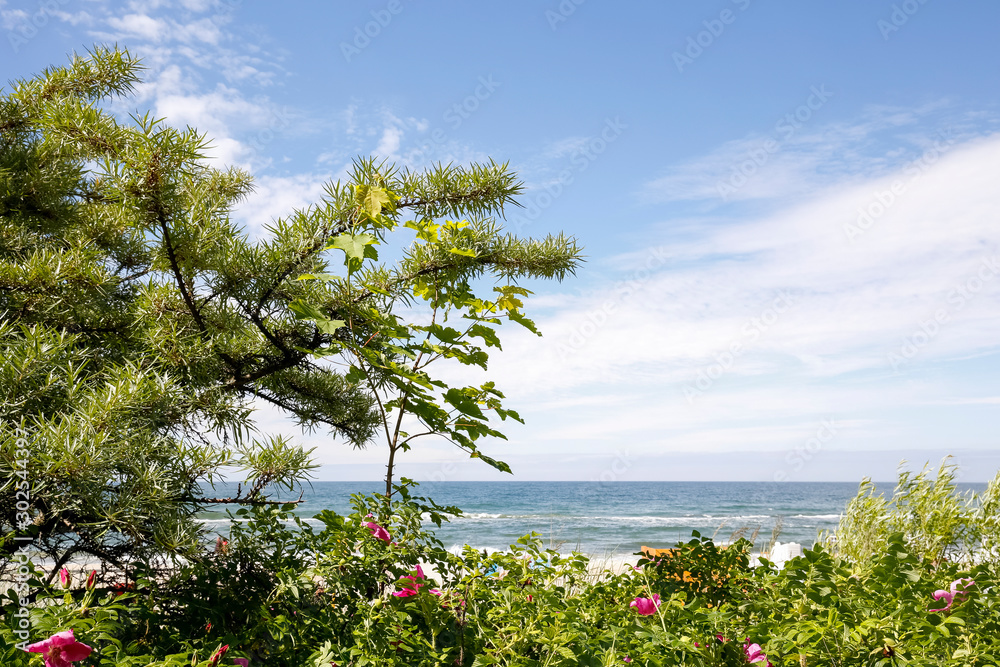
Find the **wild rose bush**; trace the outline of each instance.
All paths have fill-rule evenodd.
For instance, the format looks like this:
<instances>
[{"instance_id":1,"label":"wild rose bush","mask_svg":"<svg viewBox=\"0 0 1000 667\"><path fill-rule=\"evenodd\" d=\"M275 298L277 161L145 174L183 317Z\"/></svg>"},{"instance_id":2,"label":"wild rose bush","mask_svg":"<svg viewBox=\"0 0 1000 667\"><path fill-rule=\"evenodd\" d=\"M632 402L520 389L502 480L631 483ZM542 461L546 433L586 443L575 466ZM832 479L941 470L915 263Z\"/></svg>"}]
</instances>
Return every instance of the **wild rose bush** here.
<instances>
[{"instance_id":1,"label":"wild rose bush","mask_svg":"<svg viewBox=\"0 0 1000 667\"><path fill-rule=\"evenodd\" d=\"M168 575L136 569L132 590L48 587L36 578L30 613L32 642L41 643L72 630L75 641L93 650L59 654L77 665L174 667L246 664L250 667L381 665L792 665L1000 665L1000 604L997 599L998 563L985 561L972 566L928 560L914 553L901 533L889 536L883 549L862 563L848 560L819 545L777 569L766 561L751 565L748 544L738 543L723 549L697 534L668 558L648 559L620 574L595 574L585 556L542 550L540 540L528 535L507 551L488 554L469 548L459 555L449 553L422 524L425 517L436 523L459 511L411 495L405 483L390 502L385 496L355 496L351 514L319 513L319 526L292 518L290 506L239 510L229 540L207 548L204 557ZM14 667L42 666L47 656L18 648L18 599L9 595L4 604L0 663Z\"/></svg>"}]
</instances>

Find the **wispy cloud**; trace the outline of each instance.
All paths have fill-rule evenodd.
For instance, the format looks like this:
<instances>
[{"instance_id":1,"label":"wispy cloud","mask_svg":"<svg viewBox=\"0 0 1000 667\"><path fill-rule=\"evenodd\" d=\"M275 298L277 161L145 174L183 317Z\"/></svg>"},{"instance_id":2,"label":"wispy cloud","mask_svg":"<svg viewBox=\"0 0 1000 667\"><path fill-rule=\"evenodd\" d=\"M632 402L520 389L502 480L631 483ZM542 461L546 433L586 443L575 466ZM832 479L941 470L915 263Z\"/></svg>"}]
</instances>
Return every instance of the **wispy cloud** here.
<instances>
[{"instance_id":1,"label":"wispy cloud","mask_svg":"<svg viewBox=\"0 0 1000 667\"><path fill-rule=\"evenodd\" d=\"M253 192L249 196L233 213L233 218L244 227L252 239L266 234L266 228L276 219L289 216L297 209L304 209L322 199L324 184L339 175L328 173L316 173L291 176L280 176L264 175L255 179Z\"/></svg>"},{"instance_id":2,"label":"wispy cloud","mask_svg":"<svg viewBox=\"0 0 1000 667\"><path fill-rule=\"evenodd\" d=\"M666 167L663 174L643 184L639 193L649 202L688 201L705 201L716 203L793 197L797 200L804 200L826 189L885 175L907 158L914 159L944 136L953 141L969 139L991 126L997 129L997 119L954 117L942 121L948 106L942 101L913 110L885 107L871 107L860 120L852 123L820 123L816 119L805 125L782 117L766 131L726 142L711 152Z\"/></svg>"},{"instance_id":3,"label":"wispy cloud","mask_svg":"<svg viewBox=\"0 0 1000 667\"><path fill-rule=\"evenodd\" d=\"M1000 168L1000 134L955 143L918 171L900 155L893 169L881 164L875 177L862 173L771 213L747 217L688 219L676 231L668 222L650 227L650 247L606 260L597 267L606 285L593 291L547 295L539 322L544 339L514 333L491 365L489 376L498 386L532 405L573 404L576 396L598 403L606 396L607 409L529 409L541 425L533 442L623 438L651 448L720 450L761 447L768 437L773 448L782 446L784 429L828 412L855 418L875 407L900 411L949 389L914 385L907 378L910 370L1000 351L1000 233L995 226L1000 197L991 181ZM893 192L894 183L898 192L859 237L848 232L882 195ZM894 432L888 422L865 429L866 439ZM839 143L827 145L835 160ZM761 437L749 437L765 422Z\"/></svg>"}]
</instances>

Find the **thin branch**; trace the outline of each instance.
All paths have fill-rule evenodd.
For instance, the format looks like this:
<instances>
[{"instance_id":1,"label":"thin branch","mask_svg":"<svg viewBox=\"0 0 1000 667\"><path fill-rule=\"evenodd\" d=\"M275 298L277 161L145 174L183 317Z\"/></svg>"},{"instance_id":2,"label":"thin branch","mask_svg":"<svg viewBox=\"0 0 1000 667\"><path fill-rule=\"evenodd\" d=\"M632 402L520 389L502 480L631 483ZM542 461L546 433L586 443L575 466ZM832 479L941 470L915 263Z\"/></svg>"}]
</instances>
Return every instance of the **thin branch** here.
<instances>
[{"instance_id":1,"label":"thin branch","mask_svg":"<svg viewBox=\"0 0 1000 667\"><path fill-rule=\"evenodd\" d=\"M335 427L350 437L354 437L354 429L346 424L328 419L311 412L308 412L259 390L253 388L251 385L241 386L241 390L266 401L276 406L301 418Z\"/></svg>"},{"instance_id":2,"label":"thin branch","mask_svg":"<svg viewBox=\"0 0 1000 667\"><path fill-rule=\"evenodd\" d=\"M157 220L164 238L164 243L176 282L188 309L203 335L207 334L207 328L199 310L196 306L187 286L180 268L172 242L164 211L158 203L156 212Z\"/></svg>"},{"instance_id":3,"label":"thin branch","mask_svg":"<svg viewBox=\"0 0 1000 667\"><path fill-rule=\"evenodd\" d=\"M446 439L450 441L446 435L440 432L436 431L427 431L427 432L416 434L408 437L400 443L400 447L404 445L410 441L416 438L425 436L430 435L437 435Z\"/></svg>"}]
</instances>

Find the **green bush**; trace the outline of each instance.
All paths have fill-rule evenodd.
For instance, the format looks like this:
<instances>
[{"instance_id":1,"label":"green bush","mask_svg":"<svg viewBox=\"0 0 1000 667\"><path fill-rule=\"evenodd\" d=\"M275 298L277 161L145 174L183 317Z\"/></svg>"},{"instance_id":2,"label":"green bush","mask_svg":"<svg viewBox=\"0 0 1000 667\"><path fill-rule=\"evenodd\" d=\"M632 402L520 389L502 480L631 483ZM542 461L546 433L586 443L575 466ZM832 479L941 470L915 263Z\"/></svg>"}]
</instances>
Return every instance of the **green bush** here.
<instances>
[{"instance_id":1,"label":"green bush","mask_svg":"<svg viewBox=\"0 0 1000 667\"><path fill-rule=\"evenodd\" d=\"M461 555L449 553L421 523L427 515L437 523L460 511L412 495L409 482L398 487L392 496L354 496L351 514L319 513L319 528L291 516L291 506L246 508L236 512L229 540L172 574L137 571L132 590L60 590L37 578L30 585L38 592L30 613L35 639L69 628L96 650L82 665L207 665L219 646L229 645L225 665L235 656L269 667L352 665L622 665L746 665L748 644L758 644L773 665L992 665L1000 655L1000 607L994 594L1000 573L995 559L970 565L927 558L902 531L887 535L884 547L861 564L818 544L779 570L765 560L751 568L747 544L740 541L723 549L697 534L668 558L640 559L640 565L620 573L595 573L584 556L544 550L537 536L525 536L508 551L487 554L467 547ZM42 663L14 647L15 599L4 600L3 664L21 667ZM933 594L966 577L974 580L965 595L956 595L948 609ZM642 597L648 616L632 604Z\"/></svg>"},{"instance_id":2,"label":"green bush","mask_svg":"<svg viewBox=\"0 0 1000 667\"><path fill-rule=\"evenodd\" d=\"M909 549L921 558L935 563L958 562L969 564L997 558L1000 551L1000 475L988 484L987 489L982 495L973 492L959 493L955 481L957 466L947 457L940 465L936 475L931 479L927 465L918 474L903 470L891 499L887 500L867 477L862 483L857 496L849 503L834 535L825 537L826 544L834 551L861 566L886 549L891 535L900 533Z\"/></svg>"}]
</instances>

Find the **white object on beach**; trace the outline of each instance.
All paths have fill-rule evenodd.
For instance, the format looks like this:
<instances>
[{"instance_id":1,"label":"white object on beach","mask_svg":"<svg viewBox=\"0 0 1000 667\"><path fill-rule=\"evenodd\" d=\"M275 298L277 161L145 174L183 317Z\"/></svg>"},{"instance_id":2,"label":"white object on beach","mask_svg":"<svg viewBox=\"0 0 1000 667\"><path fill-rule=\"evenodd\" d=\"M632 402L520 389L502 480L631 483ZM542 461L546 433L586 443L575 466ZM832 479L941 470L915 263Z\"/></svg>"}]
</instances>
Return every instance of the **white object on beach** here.
<instances>
[{"instance_id":1,"label":"white object on beach","mask_svg":"<svg viewBox=\"0 0 1000 667\"><path fill-rule=\"evenodd\" d=\"M792 542L783 544L776 541L770 552L768 560L780 568L786 562L796 557L802 556L802 548L801 544Z\"/></svg>"}]
</instances>

